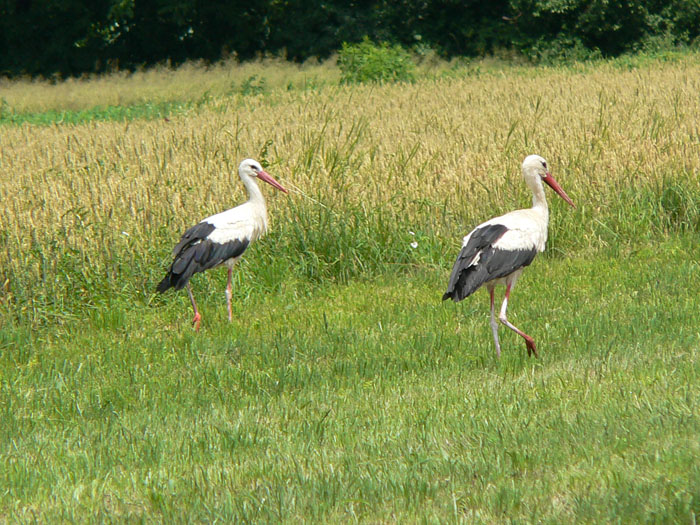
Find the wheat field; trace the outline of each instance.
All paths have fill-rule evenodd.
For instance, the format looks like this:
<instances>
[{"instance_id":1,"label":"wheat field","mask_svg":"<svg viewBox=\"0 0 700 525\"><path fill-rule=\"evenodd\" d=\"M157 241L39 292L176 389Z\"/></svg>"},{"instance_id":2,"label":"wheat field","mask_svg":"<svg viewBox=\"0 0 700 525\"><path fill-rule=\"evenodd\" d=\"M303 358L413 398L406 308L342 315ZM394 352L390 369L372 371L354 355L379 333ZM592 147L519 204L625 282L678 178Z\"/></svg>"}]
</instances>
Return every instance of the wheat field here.
<instances>
[{"instance_id":1,"label":"wheat field","mask_svg":"<svg viewBox=\"0 0 700 525\"><path fill-rule=\"evenodd\" d=\"M9 84L5 101L19 112L189 99L197 102L164 118L45 125L2 125L0 142L1 331L4 405L0 521L691 521L698 515L698 394L686 388L697 380L698 333L692 324L700 231L700 56L692 54L627 67L623 61L567 67L448 67L407 85L337 85L337 72L327 65L190 67L60 83ZM550 170L578 206L574 211L550 193L550 242L539 268L550 267L559 286L552 288L534 266L520 300L522 321L544 330L540 312L556 303L557 325L544 338L554 348L535 366L516 351L515 340L508 340L511 356L493 361L483 297L460 309L440 306L439 296L462 237L478 222L530 202L519 163L535 152L549 160ZM204 333L198 340L190 330L185 294L154 295L171 250L184 228L246 199L235 169L243 158L257 158L290 191L289 196L264 189L271 219L269 235L247 254L236 274L236 323L223 323L223 276L213 271L192 280L206 311ZM685 415L668 430L631 410L627 395ZM629 455L604 438L610 421L633 419ZM526 413L521 402L546 431L503 429ZM456 441L472 412L471 440L480 441L483 457ZM253 75L269 79L260 93L231 91ZM645 452L645 431L681 455ZM564 416L550 427L548 414L574 414L568 395L574 391L579 415ZM564 451L557 442L581 432L583 442ZM612 462L605 467L585 461L612 450ZM287 321L269 334L264 327L280 317ZM661 324L657 332L640 333L637 327ZM374 425L374 406L379 405L381 425Z\"/></svg>"},{"instance_id":2,"label":"wheat field","mask_svg":"<svg viewBox=\"0 0 700 525\"><path fill-rule=\"evenodd\" d=\"M44 279L53 282L60 254L69 248L88 273L106 274L114 258L146 272L153 264L140 260L143 254L162 253L179 231L204 216L232 206L244 198L235 170L240 159L254 156L268 163L270 171L293 191L289 200L270 195L274 227L283 239L301 211L313 214L321 210L336 217L382 211L383 222L374 225L397 242L409 230L420 230L454 247L459 229L502 210L504 206L525 206L529 197L520 181L519 164L528 153L539 153L548 159L557 178L579 204L578 212L555 217L557 236L566 237L566 249L595 249L601 242L601 231L615 230L624 244L665 229L664 210L651 200L669 184L691 194L698 189L698 101L699 78L694 60L627 72L612 68L593 71L552 70L424 81L411 85L327 87L319 91L275 91L268 95L215 98L199 109L165 120L93 123L85 125L21 126L3 128L1 197L5 203L0 216L6 246L1 263L10 290ZM694 203L689 197L680 210L669 210L678 222L691 220ZM620 209L627 207L647 216L619 218Z\"/></svg>"}]
</instances>

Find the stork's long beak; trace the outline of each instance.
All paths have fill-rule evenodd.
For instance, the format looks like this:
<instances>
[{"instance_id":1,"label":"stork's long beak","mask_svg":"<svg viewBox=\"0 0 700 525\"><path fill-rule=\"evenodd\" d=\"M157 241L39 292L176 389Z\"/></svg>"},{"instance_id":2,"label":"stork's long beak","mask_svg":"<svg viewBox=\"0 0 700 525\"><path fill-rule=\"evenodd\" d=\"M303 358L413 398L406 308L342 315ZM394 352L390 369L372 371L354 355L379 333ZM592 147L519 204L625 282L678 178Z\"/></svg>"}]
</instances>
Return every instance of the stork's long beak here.
<instances>
[{"instance_id":1,"label":"stork's long beak","mask_svg":"<svg viewBox=\"0 0 700 525\"><path fill-rule=\"evenodd\" d=\"M564 200L570 205L575 208L577 208L572 201L558 183L552 176L548 171L545 176L542 180L546 183Z\"/></svg>"},{"instance_id":2,"label":"stork's long beak","mask_svg":"<svg viewBox=\"0 0 700 525\"><path fill-rule=\"evenodd\" d=\"M262 170L257 173L258 178L263 181L284 192L284 193L288 193L288 190L286 189L269 174L263 170Z\"/></svg>"}]
</instances>

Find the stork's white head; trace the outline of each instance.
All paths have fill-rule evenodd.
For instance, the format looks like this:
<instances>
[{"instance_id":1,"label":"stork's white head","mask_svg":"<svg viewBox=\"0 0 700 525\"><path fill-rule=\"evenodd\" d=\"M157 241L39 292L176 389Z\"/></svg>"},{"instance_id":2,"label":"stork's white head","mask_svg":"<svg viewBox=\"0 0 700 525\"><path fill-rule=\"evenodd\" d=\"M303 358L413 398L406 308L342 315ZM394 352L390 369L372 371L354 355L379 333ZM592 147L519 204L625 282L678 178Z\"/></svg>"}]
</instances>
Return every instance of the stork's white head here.
<instances>
[{"instance_id":1,"label":"stork's white head","mask_svg":"<svg viewBox=\"0 0 700 525\"><path fill-rule=\"evenodd\" d=\"M245 159L239 166L239 175L245 182L246 177L257 178L288 194L288 190L286 189L269 174L265 171L263 169L259 162L253 159Z\"/></svg>"},{"instance_id":2,"label":"stork's white head","mask_svg":"<svg viewBox=\"0 0 700 525\"><path fill-rule=\"evenodd\" d=\"M552 188L558 195L570 205L575 208L575 205L558 183L552 176L548 169L546 160L542 157L538 155L528 155L525 159L522 165L523 176L529 186L533 187L533 185L541 186L541 182L544 182Z\"/></svg>"}]
</instances>

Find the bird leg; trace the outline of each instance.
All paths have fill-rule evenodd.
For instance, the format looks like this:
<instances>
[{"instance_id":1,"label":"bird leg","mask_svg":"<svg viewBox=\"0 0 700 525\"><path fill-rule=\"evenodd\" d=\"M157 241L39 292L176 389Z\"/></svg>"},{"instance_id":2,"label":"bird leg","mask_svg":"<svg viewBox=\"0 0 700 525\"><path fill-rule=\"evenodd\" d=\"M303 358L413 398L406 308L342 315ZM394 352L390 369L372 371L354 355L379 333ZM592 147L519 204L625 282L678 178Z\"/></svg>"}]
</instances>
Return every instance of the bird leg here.
<instances>
[{"instance_id":1,"label":"bird leg","mask_svg":"<svg viewBox=\"0 0 700 525\"><path fill-rule=\"evenodd\" d=\"M198 333L200 326L201 316L198 311L194 297L191 288L189 281L187 284L187 289L191 302L194 312L194 318L192 324Z\"/></svg>"},{"instance_id":2,"label":"bird leg","mask_svg":"<svg viewBox=\"0 0 700 525\"><path fill-rule=\"evenodd\" d=\"M532 337L523 332L508 321L506 316L506 312L511 289L512 284L508 283L506 287L506 291L499 317L500 322L512 330L525 339L528 355L530 357L533 353L537 359L538 356L534 340Z\"/></svg>"},{"instance_id":3,"label":"bird leg","mask_svg":"<svg viewBox=\"0 0 700 525\"><path fill-rule=\"evenodd\" d=\"M498 323L495 316L495 300L494 296L495 288L494 286L489 286L488 288L490 296L490 300L491 314L490 323L497 353L497 357L500 358L500 347L498 335Z\"/></svg>"},{"instance_id":4,"label":"bird leg","mask_svg":"<svg viewBox=\"0 0 700 525\"><path fill-rule=\"evenodd\" d=\"M232 297L232 270L230 267L228 270L228 281L226 290L226 294L228 311L228 319L230 323L232 320L232 307L231 303Z\"/></svg>"}]
</instances>

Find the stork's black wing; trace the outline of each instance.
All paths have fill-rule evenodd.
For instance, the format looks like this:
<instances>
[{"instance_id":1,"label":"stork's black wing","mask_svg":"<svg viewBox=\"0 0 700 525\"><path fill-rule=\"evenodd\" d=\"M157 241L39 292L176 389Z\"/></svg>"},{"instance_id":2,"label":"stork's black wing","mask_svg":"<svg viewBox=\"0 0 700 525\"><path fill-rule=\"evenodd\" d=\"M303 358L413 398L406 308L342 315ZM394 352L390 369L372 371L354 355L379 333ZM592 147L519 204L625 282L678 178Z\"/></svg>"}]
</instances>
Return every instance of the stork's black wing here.
<instances>
[{"instance_id":1,"label":"stork's black wing","mask_svg":"<svg viewBox=\"0 0 700 525\"><path fill-rule=\"evenodd\" d=\"M241 256L249 244L249 239L236 239L223 243L212 241L208 236L217 228L209 222L203 221L187 230L173 250L174 258L166 276L157 286L157 291L162 293L172 287L178 290L184 287L192 276L196 273L215 267L229 259Z\"/></svg>"},{"instance_id":2,"label":"stork's black wing","mask_svg":"<svg viewBox=\"0 0 700 525\"><path fill-rule=\"evenodd\" d=\"M536 248L511 250L500 249L495 246L497 242L509 229L503 224L489 224L477 228L471 233L467 242L462 249L454 265L443 300L452 299L456 302L460 301L473 293L486 282L506 276L521 268L530 265L537 253Z\"/></svg>"}]
</instances>

